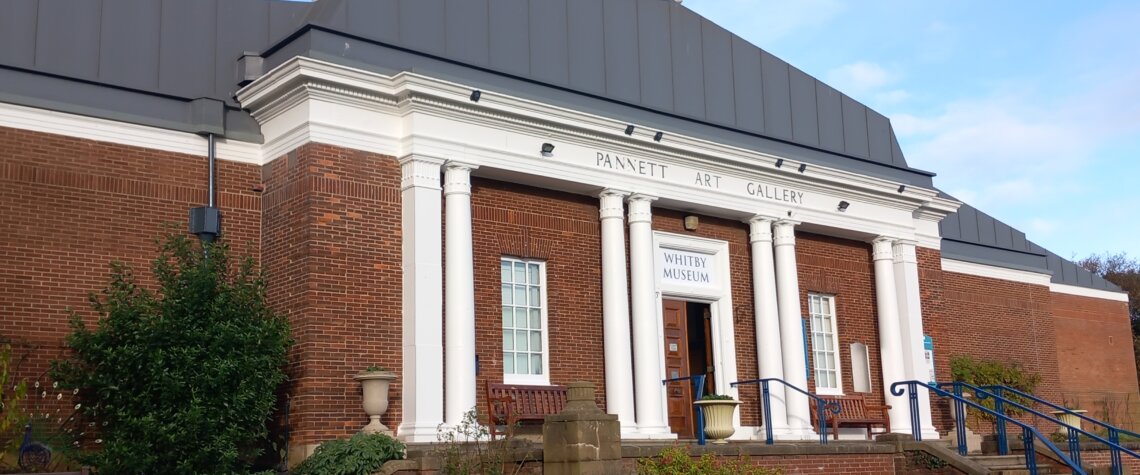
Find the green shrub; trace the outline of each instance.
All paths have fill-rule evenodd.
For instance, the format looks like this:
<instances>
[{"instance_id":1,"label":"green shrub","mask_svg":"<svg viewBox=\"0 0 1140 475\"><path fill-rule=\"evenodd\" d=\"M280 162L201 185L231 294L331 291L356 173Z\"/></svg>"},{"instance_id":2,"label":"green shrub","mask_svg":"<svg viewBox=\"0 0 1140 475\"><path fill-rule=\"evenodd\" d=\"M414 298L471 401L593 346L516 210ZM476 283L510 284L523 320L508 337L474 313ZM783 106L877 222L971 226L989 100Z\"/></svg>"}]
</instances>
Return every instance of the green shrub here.
<instances>
[{"instance_id":1,"label":"green shrub","mask_svg":"<svg viewBox=\"0 0 1140 475\"><path fill-rule=\"evenodd\" d=\"M231 266L228 246L223 242L203 245L184 235L171 234L162 244L151 269L158 287L153 291L139 285L126 265L113 262L110 284L99 294L89 298L100 319L92 330L76 314L72 315L73 333L66 339L72 351L70 359L52 362L52 377L66 387L78 389L84 415L97 422L103 441L100 448L83 461L96 466L100 473L230 473L242 471L259 452L267 433L266 423L275 407L277 386L285 380L284 367L290 340L287 322L273 313L265 302L266 284L251 257Z\"/></svg>"},{"instance_id":2,"label":"green shrub","mask_svg":"<svg viewBox=\"0 0 1140 475\"><path fill-rule=\"evenodd\" d=\"M709 453L702 454L697 460L693 458L686 447L675 446L664 449L657 457L637 459L637 474L642 475L777 475L784 473L782 469L775 469L752 466L749 457L720 456Z\"/></svg>"},{"instance_id":3,"label":"green shrub","mask_svg":"<svg viewBox=\"0 0 1140 475\"><path fill-rule=\"evenodd\" d=\"M1017 363L1006 364L1002 362L990 360L976 360L969 356L952 357L951 364L952 377L954 381L960 381L978 387L993 385L1005 385L1031 395L1040 381L1040 375L1026 371ZM1033 402L1025 398L1008 393L1003 396L1022 405L1028 406ZM975 402L991 410L995 407L993 398L974 398ZM982 420L993 421L995 416L978 411L968 411ZM1006 415L1019 415L1023 412L1006 404Z\"/></svg>"},{"instance_id":4,"label":"green shrub","mask_svg":"<svg viewBox=\"0 0 1140 475\"><path fill-rule=\"evenodd\" d=\"M702 396L701 400L736 400L732 396L728 395L720 394L706 394Z\"/></svg>"},{"instance_id":5,"label":"green shrub","mask_svg":"<svg viewBox=\"0 0 1140 475\"><path fill-rule=\"evenodd\" d=\"M323 442L317 447L313 454L292 471L292 475L369 475L377 471L386 461L403 459L406 445L384 434L367 434L359 433L348 439L341 439Z\"/></svg>"}]
</instances>

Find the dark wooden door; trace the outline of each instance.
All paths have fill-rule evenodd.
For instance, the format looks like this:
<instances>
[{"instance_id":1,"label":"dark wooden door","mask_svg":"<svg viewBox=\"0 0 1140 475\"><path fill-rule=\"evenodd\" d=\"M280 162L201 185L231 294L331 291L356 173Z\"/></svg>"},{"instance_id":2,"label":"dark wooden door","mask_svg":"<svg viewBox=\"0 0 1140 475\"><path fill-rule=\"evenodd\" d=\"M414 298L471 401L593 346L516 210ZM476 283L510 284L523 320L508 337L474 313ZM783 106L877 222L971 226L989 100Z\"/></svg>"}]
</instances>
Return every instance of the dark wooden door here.
<instances>
[{"instance_id":1,"label":"dark wooden door","mask_svg":"<svg viewBox=\"0 0 1140 475\"><path fill-rule=\"evenodd\" d=\"M666 376L670 378L689 375L690 368L687 332L687 323L686 302L663 299L663 310ZM670 382L667 387L668 414L670 427L681 438L694 438L693 424L692 381Z\"/></svg>"}]
</instances>

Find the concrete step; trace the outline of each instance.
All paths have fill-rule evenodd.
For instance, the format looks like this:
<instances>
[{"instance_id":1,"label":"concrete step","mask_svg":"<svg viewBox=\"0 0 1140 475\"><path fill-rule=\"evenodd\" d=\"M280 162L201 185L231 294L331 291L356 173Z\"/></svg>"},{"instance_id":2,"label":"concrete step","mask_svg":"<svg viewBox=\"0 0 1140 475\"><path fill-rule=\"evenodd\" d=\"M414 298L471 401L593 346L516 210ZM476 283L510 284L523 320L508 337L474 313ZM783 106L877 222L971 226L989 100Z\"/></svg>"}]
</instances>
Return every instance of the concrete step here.
<instances>
[{"instance_id":1,"label":"concrete step","mask_svg":"<svg viewBox=\"0 0 1140 475\"><path fill-rule=\"evenodd\" d=\"M1025 464L1024 457L1020 455L972 455L967 457L989 469L993 475L1032 475ZM1038 464L1037 475L1053 474L1058 473L1050 466L1042 464Z\"/></svg>"}]
</instances>

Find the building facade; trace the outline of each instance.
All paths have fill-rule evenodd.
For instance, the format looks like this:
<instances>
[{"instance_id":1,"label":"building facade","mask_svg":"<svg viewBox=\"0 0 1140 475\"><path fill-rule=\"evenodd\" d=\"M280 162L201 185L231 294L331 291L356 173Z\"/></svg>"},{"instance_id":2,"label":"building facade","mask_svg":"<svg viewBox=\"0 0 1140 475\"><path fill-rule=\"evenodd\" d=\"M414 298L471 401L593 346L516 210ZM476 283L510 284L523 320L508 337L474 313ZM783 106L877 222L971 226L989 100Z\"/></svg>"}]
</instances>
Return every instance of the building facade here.
<instances>
[{"instance_id":1,"label":"building facade","mask_svg":"<svg viewBox=\"0 0 1140 475\"><path fill-rule=\"evenodd\" d=\"M185 223L187 210L208 203L213 180L224 236L267 267L272 305L294 326L287 388L291 449L301 454L322 440L349 435L365 423L353 374L373 363L398 369L385 421L404 441L430 441L482 401L485 383L564 384L581 379L597 384L599 403L621 421L623 439L691 437L690 389L662 379L707 373L708 390L740 398L735 439L761 438L759 391L731 382L773 377L818 394L859 394L891 405L892 431L911 432L907 403L888 391L894 381L948 379L950 358L966 355L1018 363L1043 379L1038 393L1050 399L1135 401L1137 389L1126 293L1027 240L1024 234L936 189L932 173L908 167L887 118L673 2L660 0L568 1L321 0L312 4L254 0L60 2L19 0L0 6L0 194L9 237L0 244L6 284L0 292L0 337L36 348L61 348L70 307L84 311L86 293L102 287L111 259L145 268L164 222ZM774 387L773 428L780 439L814 438L807 397ZM922 395L921 431L929 437L949 428L943 404ZM216 139L217 180L209 179L207 136Z\"/></svg>"}]
</instances>

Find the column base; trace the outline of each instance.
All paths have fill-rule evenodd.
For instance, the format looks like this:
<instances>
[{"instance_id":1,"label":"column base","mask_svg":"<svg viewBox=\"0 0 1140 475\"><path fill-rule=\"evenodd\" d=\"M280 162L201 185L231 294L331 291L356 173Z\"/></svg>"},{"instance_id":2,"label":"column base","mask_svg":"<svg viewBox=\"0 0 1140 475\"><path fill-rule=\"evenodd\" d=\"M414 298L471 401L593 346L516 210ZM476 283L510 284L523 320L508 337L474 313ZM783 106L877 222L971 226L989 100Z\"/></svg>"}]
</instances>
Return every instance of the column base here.
<instances>
[{"instance_id":1,"label":"column base","mask_svg":"<svg viewBox=\"0 0 1140 475\"><path fill-rule=\"evenodd\" d=\"M401 424L397 429L397 439L406 442L435 442L439 441L440 429L442 421L435 423Z\"/></svg>"},{"instance_id":2,"label":"column base","mask_svg":"<svg viewBox=\"0 0 1140 475\"><path fill-rule=\"evenodd\" d=\"M622 433L622 440L677 440L677 434L671 432L671 428L664 426L658 427L636 427L630 434Z\"/></svg>"}]
</instances>

